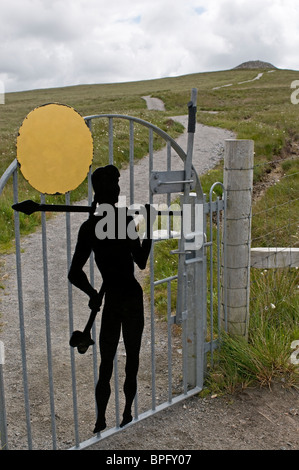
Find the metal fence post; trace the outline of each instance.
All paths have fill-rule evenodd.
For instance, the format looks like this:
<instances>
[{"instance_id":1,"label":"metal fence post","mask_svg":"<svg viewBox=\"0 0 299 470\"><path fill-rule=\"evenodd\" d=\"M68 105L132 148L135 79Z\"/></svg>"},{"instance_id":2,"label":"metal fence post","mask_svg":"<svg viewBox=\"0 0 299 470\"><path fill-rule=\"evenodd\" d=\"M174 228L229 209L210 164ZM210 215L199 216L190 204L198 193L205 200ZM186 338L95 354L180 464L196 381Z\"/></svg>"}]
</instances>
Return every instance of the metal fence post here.
<instances>
[{"instance_id":1,"label":"metal fence post","mask_svg":"<svg viewBox=\"0 0 299 470\"><path fill-rule=\"evenodd\" d=\"M254 144L253 140L225 140L225 146L224 169L224 185L227 196L226 219L226 268L223 272L222 281L222 286L226 285L226 295L227 329L229 333L247 338L248 333L249 311L250 265L251 231L251 220L252 200L253 178Z\"/></svg>"}]
</instances>

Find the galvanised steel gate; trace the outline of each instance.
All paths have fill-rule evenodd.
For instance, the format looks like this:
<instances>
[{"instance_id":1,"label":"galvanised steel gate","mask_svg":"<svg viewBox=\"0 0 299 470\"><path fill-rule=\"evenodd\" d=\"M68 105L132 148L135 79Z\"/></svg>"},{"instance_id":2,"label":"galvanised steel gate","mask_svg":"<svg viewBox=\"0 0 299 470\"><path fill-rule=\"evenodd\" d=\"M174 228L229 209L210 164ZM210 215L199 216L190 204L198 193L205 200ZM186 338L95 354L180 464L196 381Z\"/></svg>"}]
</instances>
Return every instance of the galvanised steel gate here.
<instances>
[{"instance_id":1,"label":"galvanised steel gate","mask_svg":"<svg viewBox=\"0 0 299 470\"><path fill-rule=\"evenodd\" d=\"M108 120L109 163L113 163L113 138L117 121L127 120L129 124L130 144L130 157L128 169L122 171L120 183L123 202L137 208L147 202L156 205L161 216L154 232L154 244L150 256L148 281L139 273L141 283L147 283L145 325L140 361L134 420L129 426L201 391L203 387L208 353L213 364L213 352L219 344L221 325L221 310L225 302L220 283L221 267L225 269L224 243L225 195L223 191L222 199L212 200L214 185L207 201L192 163L193 145L196 116L196 90L193 90L189 110L188 141L186 152L165 132L151 124L138 118L120 115L96 115L83 118L91 129L101 120ZM108 430L90 438L95 418L94 388L98 375L98 348L96 343L89 354L83 357L67 344L70 335L86 318L86 298L67 282L67 273L70 265L72 250L83 215L66 213L65 218L57 217L48 221L43 211L41 233L34 234L28 244L20 238L19 212L14 212L16 250L15 273L10 273L10 277L15 276L16 289L2 300L2 317L0 375L0 427L2 447L6 449L84 449L119 431L120 415L123 399L120 389L123 382L125 354L121 341L114 362L114 404L111 396L108 408ZM149 134L149 155L139 164L134 164L134 131L136 126L146 126ZM18 203L18 167L16 159L0 179L0 195L9 178L13 178L14 203ZM157 278L155 267L160 248L166 245L167 264L173 264L174 271L162 278ZM154 133L165 139L166 148L158 154L153 149ZM158 320L156 312L159 299L165 304L165 320ZM96 287L99 281L91 258L89 269L90 280ZM145 165L147 169L147 187L137 184L144 179ZM88 204L93 200L89 173ZM9 306L15 308L15 318L7 317ZM34 256L33 267L28 267L26 257ZM16 354L19 358L18 366L10 358ZM59 229L59 246L53 234ZM97 339L96 325L93 325L93 340ZM70 204L70 193L66 197L66 204ZM28 282L27 266L32 278ZM41 203L45 202L45 197L41 194Z\"/></svg>"}]
</instances>

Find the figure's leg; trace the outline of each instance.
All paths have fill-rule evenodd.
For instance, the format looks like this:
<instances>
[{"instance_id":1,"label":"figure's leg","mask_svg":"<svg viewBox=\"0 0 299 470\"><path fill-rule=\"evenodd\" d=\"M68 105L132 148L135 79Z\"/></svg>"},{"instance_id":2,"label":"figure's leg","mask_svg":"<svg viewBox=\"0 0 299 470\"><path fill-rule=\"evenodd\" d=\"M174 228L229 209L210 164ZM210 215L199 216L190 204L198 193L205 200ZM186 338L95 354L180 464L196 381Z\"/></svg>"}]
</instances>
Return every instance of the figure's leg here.
<instances>
[{"instance_id":1,"label":"figure's leg","mask_svg":"<svg viewBox=\"0 0 299 470\"><path fill-rule=\"evenodd\" d=\"M111 391L110 382L113 370L113 363L119 340L121 327L120 322L116 318L110 310L110 312L106 309L103 313L100 335L100 344L101 362L99 370L99 379L96 387L97 419L94 432L95 433L99 432L106 428L105 414Z\"/></svg>"},{"instance_id":2,"label":"figure's leg","mask_svg":"<svg viewBox=\"0 0 299 470\"><path fill-rule=\"evenodd\" d=\"M126 369L125 367L126 376L124 384L124 390L126 402L122 422L120 425L121 428L133 420L131 410L137 389L137 376L139 365L139 355L140 351L142 334L144 325L143 309L143 305L133 312L131 316L127 317L123 322L123 335L126 352Z\"/></svg>"}]
</instances>

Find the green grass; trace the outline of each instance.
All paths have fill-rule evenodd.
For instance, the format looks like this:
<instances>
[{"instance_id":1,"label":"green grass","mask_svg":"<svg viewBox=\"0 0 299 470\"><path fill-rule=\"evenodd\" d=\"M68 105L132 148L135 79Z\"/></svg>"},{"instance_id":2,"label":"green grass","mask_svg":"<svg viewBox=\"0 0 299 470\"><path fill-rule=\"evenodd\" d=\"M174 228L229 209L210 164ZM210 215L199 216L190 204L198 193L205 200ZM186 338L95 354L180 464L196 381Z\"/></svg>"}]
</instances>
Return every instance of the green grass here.
<instances>
[{"instance_id":1,"label":"green grass","mask_svg":"<svg viewBox=\"0 0 299 470\"><path fill-rule=\"evenodd\" d=\"M232 393L248 386L270 386L274 381L287 386L298 386L299 374L298 366L291 363L290 359L292 342L299 339L299 297L298 293L299 275L298 270L272 270L266 271L252 270L249 337L247 342L245 339L222 334L222 340L221 349L215 353L216 365L207 380L207 388L214 393Z\"/></svg>"},{"instance_id":2,"label":"green grass","mask_svg":"<svg viewBox=\"0 0 299 470\"><path fill-rule=\"evenodd\" d=\"M119 113L135 115L155 123L159 115L164 117L179 114L186 114L187 104L190 99L190 91L192 87L198 88L198 121L208 125L217 126L233 130L237 133L238 137L254 139L256 147L256 158L270 158L282 149L290 137L298 136L298 108L290 102L291 89L289 84L298 77L297 71L277 70L273 73L265 73L261 80L241 85L237 83L255 77L259 71L239 70L227 71L187 75L182 77L108 85L88 85L13 93L6 94L6 104L1 106L0 123L0 170L1 174L15 156L15 143L19 127L27 114L36 107L44 103L57 102L68 104L84 115L107 113ZM164 100L166 107L165 113L148 112L144 101L140 97L151 94ZM213 90L214 86L219 86L226 83L234 83L232 87ZM218 114L207 114L200 111L218 111Z\"/></svg>"},{"instance_id":3,"label":"green grass","mask_svg":"<svg viewBox=\"0 0 299 470\"><path fill-rule=\"evenodd\" d=\"M253 239L252 246L259 247L299 247L299 225L298 221L299 207L299 158L295 160L287 159L280 164L281 174L278 181L273 185L268 188L262 198L255 204L253 209L252 230L252 237Z\"/></svg>"}]
</instances>

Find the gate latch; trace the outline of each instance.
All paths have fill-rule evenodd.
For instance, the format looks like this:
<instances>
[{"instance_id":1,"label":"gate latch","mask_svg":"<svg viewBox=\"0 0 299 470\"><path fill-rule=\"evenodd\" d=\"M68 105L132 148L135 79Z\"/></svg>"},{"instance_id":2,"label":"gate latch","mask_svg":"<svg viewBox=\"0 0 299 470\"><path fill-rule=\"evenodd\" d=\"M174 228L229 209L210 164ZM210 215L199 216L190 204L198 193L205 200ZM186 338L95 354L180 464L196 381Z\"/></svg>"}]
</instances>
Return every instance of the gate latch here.
<instances>
[{"instance_id":1,"label":"gate latch","mask_svg":"<svg viewBox=\"0 0 299 470\"><path fill-rule=\"evenodd\" d=\"M195 189L196 179L194 173L192 169L190 181L185 179L185 170L180 170L178 171L166 171L158 172L156 171L152 172L150 180L150 185L152 193L156 194L160 194L182 192L184 191L184 184L190 184L190 189Z\"/></svg>"}]
</instances>

